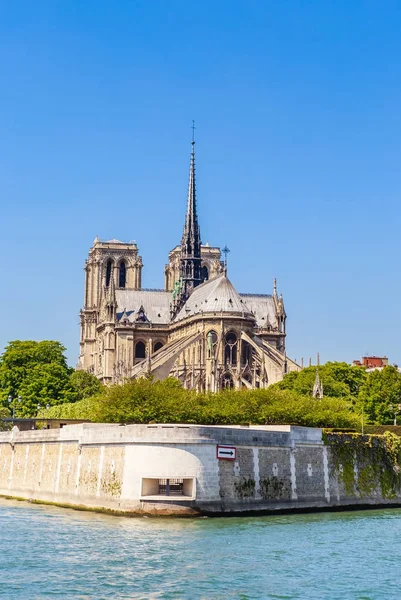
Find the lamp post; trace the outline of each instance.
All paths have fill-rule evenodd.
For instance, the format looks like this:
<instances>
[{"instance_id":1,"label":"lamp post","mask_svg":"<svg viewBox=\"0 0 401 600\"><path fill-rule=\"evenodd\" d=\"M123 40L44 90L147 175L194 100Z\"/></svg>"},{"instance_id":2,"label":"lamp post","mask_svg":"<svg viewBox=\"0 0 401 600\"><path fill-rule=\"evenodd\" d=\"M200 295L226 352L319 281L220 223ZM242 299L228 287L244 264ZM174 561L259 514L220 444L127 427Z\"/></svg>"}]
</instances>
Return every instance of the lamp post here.
<instances>
[{"instance_id":1,"label":"lamp post","mask_svg":"<svg viewBox=\"0 0 401 600\"><path fill-rule=\"evenodd\" d=\"M15 409L16 407L15 402L17 399L18 403L21 403L22 402L22 398L19 394L17 398L12 398L14 397L10 394L8 397L8 402L10 406L11 408L12 406L12 418L14 422L15 416Z\"/></svg>"}]
</instances>

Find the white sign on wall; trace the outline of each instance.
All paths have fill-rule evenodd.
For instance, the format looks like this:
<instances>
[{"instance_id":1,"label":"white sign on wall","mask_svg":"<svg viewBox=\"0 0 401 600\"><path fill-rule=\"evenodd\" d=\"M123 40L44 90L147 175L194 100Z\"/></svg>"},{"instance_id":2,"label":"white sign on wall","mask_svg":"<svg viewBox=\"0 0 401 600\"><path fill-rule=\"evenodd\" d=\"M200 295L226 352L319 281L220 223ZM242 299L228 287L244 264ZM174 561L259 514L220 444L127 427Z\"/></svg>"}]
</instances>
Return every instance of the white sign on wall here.
<instances>
[{"instance_id":1,"label":"white sign on wall","mask_svg":"<svg viewBox=\"0 0 401 600\"><path fill-rule=\"evenodd\" d=\"M218 459L225 460L235 460L236 458L236 447L223 445L217 445L216 451L216 455Z\"/></svg>"}]
</instances>

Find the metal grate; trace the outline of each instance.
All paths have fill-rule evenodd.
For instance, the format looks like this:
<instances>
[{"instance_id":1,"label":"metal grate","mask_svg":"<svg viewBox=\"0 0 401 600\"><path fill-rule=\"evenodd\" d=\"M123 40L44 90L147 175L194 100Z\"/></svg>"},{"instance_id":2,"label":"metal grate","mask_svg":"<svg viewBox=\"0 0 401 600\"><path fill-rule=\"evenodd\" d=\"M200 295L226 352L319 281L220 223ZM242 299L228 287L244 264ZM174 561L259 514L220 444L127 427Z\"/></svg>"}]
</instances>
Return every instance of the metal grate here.
<instances>
[{"instance_id":1,"label":"metal grate","mask_svg":"<svg viewBox=\"0 0 401 600\"><path fill-rule=\"evenodd\" d=\"M159 479L159 495L170 496L178 496L184 494L184 480L182 479L173 478L173 479L168 478L166 479Z\"/></svg>"}]
</instances>

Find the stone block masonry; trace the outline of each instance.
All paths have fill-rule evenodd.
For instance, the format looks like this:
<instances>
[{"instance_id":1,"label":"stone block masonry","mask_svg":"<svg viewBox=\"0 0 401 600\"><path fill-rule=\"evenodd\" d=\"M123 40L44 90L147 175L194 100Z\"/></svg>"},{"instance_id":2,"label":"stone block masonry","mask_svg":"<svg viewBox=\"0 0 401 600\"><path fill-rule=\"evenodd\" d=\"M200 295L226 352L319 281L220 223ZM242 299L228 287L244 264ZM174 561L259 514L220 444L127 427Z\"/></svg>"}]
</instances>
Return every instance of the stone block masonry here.
<instances>
[{"instance_id":1,"label":"stone block masonry","mask_svg":"<svg viewBox=\"0 0 401 600\"><path fill-rule=\"evenodd\" d=\"M306 510L367 505L401 504L401 492L398 487L385 494L378 480L367 481L369 473L369 456L365 454L362 465L355 454L355 464L342 466L339 462L339 452L323 441L321 429L284 426L227 427L186 425L135 425L91 424L68 425L59 430L13 431L0 433L0 495L67 506L110 511L126 514L163 514L180 515L219 514ZM235 460L222 460L217 457L217 445L231 445L235 450ZM343 471L349 474L344 480Z\"/></svg>"}]
</instances>

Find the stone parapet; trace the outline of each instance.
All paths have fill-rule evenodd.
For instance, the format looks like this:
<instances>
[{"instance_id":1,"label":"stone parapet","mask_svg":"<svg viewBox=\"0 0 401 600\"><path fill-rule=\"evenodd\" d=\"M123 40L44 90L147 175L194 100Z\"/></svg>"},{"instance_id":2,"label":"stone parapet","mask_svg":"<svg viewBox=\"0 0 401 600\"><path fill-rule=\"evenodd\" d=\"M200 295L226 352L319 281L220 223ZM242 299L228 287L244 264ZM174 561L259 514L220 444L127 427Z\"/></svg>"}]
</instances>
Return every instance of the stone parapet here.
<instances>
[{"instance_id":1,"label":"stone parapet","mask_svg":"<svg viewBox=\"0 0 401 600\"><path fill-rule=\"evenodd\" d=\"M132 514L240 514L256 511L298 510L356 506L363 504L383 505L401 502L401 493L398 489L385 497L378 482L372 482L368 492L362 493L359 485L345 485L341 476L342 468L332 447L323 443L321 429L289 426L215 426L164 424L130 425L81 423L66 426L59 430L12 431L0 433L0 495ZM355 464L355 472L366 470L368 464Z\"/></svg>"}]
</instances>

